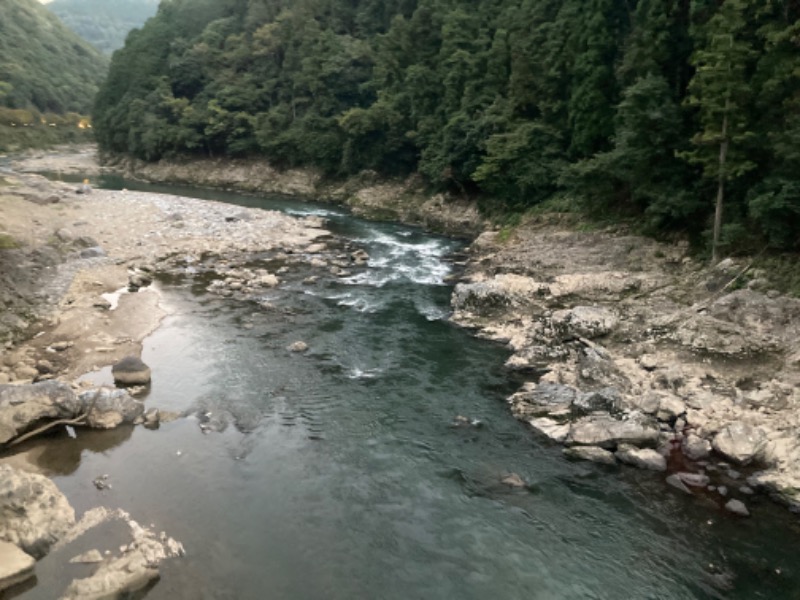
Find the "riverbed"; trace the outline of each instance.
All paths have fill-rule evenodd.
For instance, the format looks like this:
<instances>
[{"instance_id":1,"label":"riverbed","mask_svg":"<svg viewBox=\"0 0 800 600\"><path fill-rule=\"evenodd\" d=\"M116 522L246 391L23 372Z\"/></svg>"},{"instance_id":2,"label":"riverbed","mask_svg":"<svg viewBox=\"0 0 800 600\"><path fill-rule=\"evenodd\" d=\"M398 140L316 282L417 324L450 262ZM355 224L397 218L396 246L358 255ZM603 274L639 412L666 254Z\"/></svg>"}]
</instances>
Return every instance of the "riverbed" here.
<instances>
[{"instance_id":1,"label":"riverbed","mask_svg":"<svg viewBox=\"0 0 800 600\"><path fill-rule=\"evenodd\" d=\"M122 508L183 542L188 556L162 566L162 578L147 598L281 599L332 598L792 598L800 586L800 571L793 554L799 534L797 520L766 500L753 500L754 519L741 520L719 511L714 503L679 495L653 473L566 461L559 447L538 438L511 416L503 400L520 385L502 368L509 351L448 323L452 256L463 244L399 225L362 221L330 206L169 187L169 191L327 219L327 229L368 251L369 264L343 277L332 274L309 282L310 271L291 270L255 304L207 293L208 278L191 271L156 282L169 317L143 343L143 359L152 369L153 384L146 405L189 415L152 431L142 428L78 433L49 441L42 462L79 513L98 504ZM87 567L66 566L55 552L37 565L38 584L21 598L50 598ZM96 536L87 540L101 550L114 548L114 537ZM107 473L111 488L97 491L91 480ZM286 348L300 339L310 346L306 353L291 353ZM501 482L513 472L527 484L516 488Z\"/></svg>"}]
</instances>

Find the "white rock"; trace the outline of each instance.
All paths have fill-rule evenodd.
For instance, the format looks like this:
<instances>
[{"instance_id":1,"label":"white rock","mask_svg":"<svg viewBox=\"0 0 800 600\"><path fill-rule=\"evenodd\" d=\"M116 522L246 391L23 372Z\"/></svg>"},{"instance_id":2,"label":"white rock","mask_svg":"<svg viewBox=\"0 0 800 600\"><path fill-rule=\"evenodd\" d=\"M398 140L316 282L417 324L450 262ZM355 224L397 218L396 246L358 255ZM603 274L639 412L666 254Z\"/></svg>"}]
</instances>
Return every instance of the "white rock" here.
<instances>
[{"instance_id":1,"label":"white rock","mask_svg":"<svg viewBox=\"0 0 800 600\"><path fill-rule=\"evenodd\" d=\"M735 422L723 428L715 437L713 441L713 448L727 458L741 465L746 465L762 457L768 441L764 432L759 428L753 427L740 422Z\"/></svg>"},{"instance_id":2,"label":"white rock","mask_svg":"<svg viewBox=\"0 0 800 600\"><path fill-rule=\"evenodd\" d=\"M24 581L33 575L35 566L35 559L23 551L14 544L0 540L0 591L8 588Z\"/></svg>"},{"instance_id":3,"label":"white rock","mask_svg":"<svg viewBox=\"0 0 800 600\"><path fill-rule=\"evenodd\" d=\"M730 512L737 515L745 517L750 516L749 511L744 503L740 501L735 499L730 499L725 505L725 509Z\"/></svg>"},{"instance_id":4,"label":"white rock","mask_svg":"<svg viewBox=\"0 0 800 600\"><path fill-rule=\"evenodd\" d=\"M563 453L568 458L576 460L584 460L609 465L616 465L617 461L613 453L600 447L588 446L577 446L564 449Z\"/></svg>"},{"instance_id":5,"label":"white rock","mask_svg":"<svg viewBox=\"0 0 800 600\"><path fill-rule=\"evenodd\" d=\"M709 456L711 449L711 443L707 440L703 439L692 433L691 433L682 440L682 451L685 456L692 460L701 460Z\"/></svg>"},{"instance_id":6,"label":"white rock","mask_svg":"<svg viewBox=\"0 0 800 600\"><path fill-rule=\"evenodd\" d=\"M533 429L557 443L563 443L566 439L570 431L570 424L561 424L554 420L546 417L531 419L529 423Z\"/></svg>"},{"instance_id":7,"label":"white rock","mask_svg":"<svg viewBox=\"0 0 800 600\"><path fill-rule=\"evenodd\" d=\"M666 459L659 453L652 449L640 449L623 443L615 453L616 458L622 462L639 468L658 471L666 471Z\"/></svg>"}]
</instances>

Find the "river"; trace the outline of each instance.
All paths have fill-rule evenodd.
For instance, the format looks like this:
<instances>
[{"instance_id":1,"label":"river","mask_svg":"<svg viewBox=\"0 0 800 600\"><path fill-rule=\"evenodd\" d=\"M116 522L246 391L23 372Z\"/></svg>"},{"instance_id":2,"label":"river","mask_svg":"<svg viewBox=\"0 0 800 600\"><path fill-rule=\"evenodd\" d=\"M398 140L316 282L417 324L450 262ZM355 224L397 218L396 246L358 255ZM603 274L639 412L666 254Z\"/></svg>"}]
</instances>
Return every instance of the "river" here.
<instances>
[{"instance_id":1,"label":"river","mask_svg":"<svg viewBox=\"0 0 800 600\"><path fill-rule=\"evenodd\" d=\"M348 278L325 277L310 285L301 269L282 275L283 284L267 294L268 309L205 293L206 282L190 275L158 283L171 316L144 343L143 360L152 367L153 384L146 405L192 414L153 431L141 427L52 439L43 459L78 513L100 504L129 510L133 517L184 542L187 557L166 563L149 599L563 599L798 598L800 582L796 545L800 535L797 520L765 499L753 501L754 519L738 520L697 499L684 497L666 485L661 474L565 461L560 448L536 437L512 417L503 399L519 385L502 368L508 352L448 323L450 256L463 244L399 225L361 221L331 206L168 187L172 192L326 217L333 232L365 248L371 257L367 268ZM20 596L27 599L52 598L74 577L88 575L90 567L63 564L56 551L37 565L38 585ZM84 541L86 548L115 549L114 533L95 532ZM516 473L529 485L519 490L499 482L505 474ZM98 491L91 480L106 473L112 489ZM309 343L304 355L286 351L298 339ZM476 421L476 426L452 426L457 414Z\"/></svg>"}]
</instances>

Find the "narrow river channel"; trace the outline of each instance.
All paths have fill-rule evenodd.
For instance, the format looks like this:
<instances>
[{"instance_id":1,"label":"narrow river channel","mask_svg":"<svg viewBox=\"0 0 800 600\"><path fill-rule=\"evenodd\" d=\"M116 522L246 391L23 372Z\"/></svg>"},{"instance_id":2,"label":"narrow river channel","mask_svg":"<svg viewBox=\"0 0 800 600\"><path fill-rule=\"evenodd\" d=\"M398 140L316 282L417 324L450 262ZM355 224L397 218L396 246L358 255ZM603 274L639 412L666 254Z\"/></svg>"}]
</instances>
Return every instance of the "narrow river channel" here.
<instances>
[{"instance_id":1,"label":"narrow river channel","mask_svg":"<svg viewBox=\"0 0 800 600\"><path fill-rule=\"evenodd\" d=\"M365 270L353 276L303 283L309 273L288 271L281 286L267 293L270 310L205 293L205 283L189 276L158 283L171 316L144 344L144 360L152 367L153 383L147 405L191 414L154 431L138 428L107 432L79 432L78 438L51 441L47 451L55 481L80 513L99 504L127 509L133 517L184 542L188 556L163 565L162 578L147 598L316 600L321 599L568 599L799 598L798 520L765 500L754 500L754 518L740 521L673 491L654 473L567 462L557 447L539 439L513 418L502 400L518 385L502 368L507 352L448 323L450 255L463 245L404 226L358 220L339 209L306 203L168 188L179 193L328 218L330 230L366 249L371 258ZM71 578L87 574L50 556L37 566L38 584L21 598L55 598ZM114 535L87 538L86 547L115 548ZM514 472L530 484L524 489L507 487L499 481ZM98 492L91 480L108 473L112 488ZM311 347L306 354L289 353L286 347L300 339ZM457 414L479 421L479 426L453 427Z\"/></svg>"}]
</instances>

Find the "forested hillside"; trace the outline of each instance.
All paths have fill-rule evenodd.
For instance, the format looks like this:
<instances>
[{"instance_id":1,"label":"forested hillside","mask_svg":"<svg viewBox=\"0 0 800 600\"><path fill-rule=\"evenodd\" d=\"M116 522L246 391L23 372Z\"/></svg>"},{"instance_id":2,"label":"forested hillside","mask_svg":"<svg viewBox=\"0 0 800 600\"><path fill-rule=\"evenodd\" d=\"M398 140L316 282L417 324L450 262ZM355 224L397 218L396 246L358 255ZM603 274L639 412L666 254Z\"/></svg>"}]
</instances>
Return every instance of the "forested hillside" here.
<instances>
[{"instance_id":1,"label":"forested hillside","mask_svg":"<svg viewBox=\"0 0 800 600\"><path fill-rule=\"evenodd\" d=\"M35 0L1 0L0 5L0 106L18 109L30 109L61 114L68 112L89 114L100 81L105 77L108 63L94 48L67 28L49 11Z\"/></svg>"},{"instance_id":2,"label":"forested hillside","mask_svg":"<svg viewBox=\"0 0 800 600\"><path fill-rule=\"evenodd\" d=\"M421 171L433 185L479 196L485 207L519 211L553 198L594 211L635 217L653 231L678 230L696 235L710 228L716 204L724 207L721 244L729 250L767 241L774 247L797 249L800 227L800 2L793 0L483 0L165 0L154 19L129 37L126 47L114 55L110 75L96 102L95 122L102 149L152 160L185 153L219 156L262 155L279 165L315 165L336 176L371 168L387 175Z\"/></svg>"},{"instance_id":3,"label":"forested hillside","mask_svg":"<svg viewBox=\"0 0 800 600\"><path fill-rule=\"evenodd\" d=\"M47 7L53 12L71 29L104 53L109 54L122 46L129 31L142 26L146 20L155 14L158 6L158 0L53 0Z\"/></svg>"}]
</instances>

